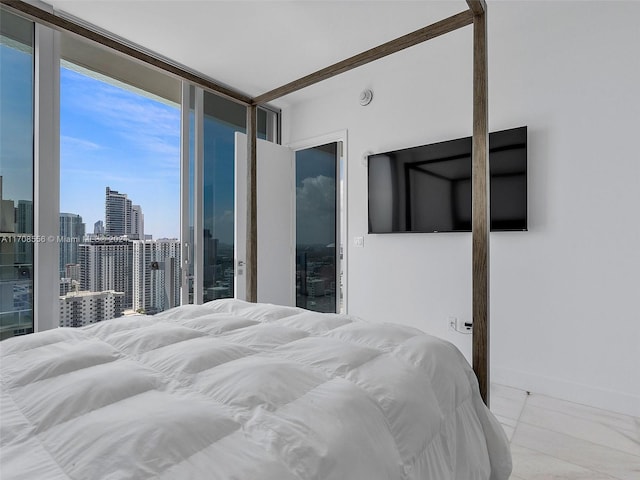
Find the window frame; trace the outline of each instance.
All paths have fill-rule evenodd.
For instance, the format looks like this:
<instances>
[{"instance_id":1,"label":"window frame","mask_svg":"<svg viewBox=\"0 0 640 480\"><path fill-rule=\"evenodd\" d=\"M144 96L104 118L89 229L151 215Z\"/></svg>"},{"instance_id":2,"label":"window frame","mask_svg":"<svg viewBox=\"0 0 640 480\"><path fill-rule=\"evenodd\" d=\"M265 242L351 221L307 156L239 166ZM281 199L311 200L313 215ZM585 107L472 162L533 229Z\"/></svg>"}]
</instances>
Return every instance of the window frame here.
<instances>
[{"instance_id":1,"label":"window frame","mask_svg":"<svg viewBox=\"0 0 640 480\"><path fill-rule=\"evenodd\" d=\"M77 35L76 31L69 33L60 27L43 20L2 4L3 9L34 23L34 145L33 186L34 236L47 240L34 243L33 274L33 331L37 332L58 327L60 318L59 289L50 286L59 284L59 247L58 243L60 190L60 76L62 41ZM181 104L181 150L180 169L181 205L180 209L181 255L184 267L191 257L194 261L194 303L202 303L203 291L202 211L203 127L204 118L203 97L205 91L239 103L248 109L243 94L229 90L229 95L215 83L161 57L75 19L64 19L72 22L77 28L95 32L95 37L109 38L105 45L84 35L78 36L79 41L95 43L95 47L115 48L108 53L154 68L144 58L155 58L158 64L169 65L176 68L156 67L160 72L178 79L181 83L178 94ZM189 157L190 149L189 132L191 92L195 92L196 120L194 207L194 245L189 245L189 209L187 192L189 185ZM269 105L261 105L259 109L267 112L266 135L268 140L279 144L281 140L281 111ZM183 269L181 303L189 303L187 271ZM38 3L38 8L46 15L54 14L53 6ZM98 69L98 73L110 75ZM122 51L131 51L129 55Z\"/></svg>"}]
</instances>

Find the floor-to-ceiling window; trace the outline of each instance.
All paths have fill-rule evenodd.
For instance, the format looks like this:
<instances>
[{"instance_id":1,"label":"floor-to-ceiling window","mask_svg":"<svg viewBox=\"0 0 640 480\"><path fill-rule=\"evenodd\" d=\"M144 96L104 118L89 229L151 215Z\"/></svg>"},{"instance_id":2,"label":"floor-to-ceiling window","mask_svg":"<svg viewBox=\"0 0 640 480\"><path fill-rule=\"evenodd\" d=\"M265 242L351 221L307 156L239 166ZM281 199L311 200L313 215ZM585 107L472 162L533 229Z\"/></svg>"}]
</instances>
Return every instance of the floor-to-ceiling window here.
<instances>
[{"instance_id":1,"label":"floor-to-ceiling window","mask_svg":"<svg viewBox=\"0 0 640 480\"><path fill-rule=\"evenodd\" d=\"M306 309L322 312L337 312L340 295L339 247L337 204L338 196L339 141L297 151L295 159L296 181L296 305Z\"/></svg>"},{"instance_id":2,"label":"floor-to-ceiling window","mask_svg":"<svg viewBox=\"0 0 640 480\"><path fill-rule=\"evenodd\" d=\"M216 95L205 92L204 99L203 210L203 256L204 262L203 277L203 300L207 301L234 296L234 219L235 215L234 202L235 166L234 161L234 133L246 131L246 110L244 106ZM258 109L258 138L274 141L276 114L270 110Z\"/></svg>"},{"instance_id":3,"label":"floor-to-ceiling window","mask_svg":"<svg viewBox=\"0 0 640 480\"><path fill-rule=\"evenodd\" d=\"M100 46L65 35L62 40L60 87L60 326L80 326L133 312L153 314L180 304L181 261L180 218L180 81L135 63Z\"/></svg>"},{"instance_id":4,"label":"floor-to-ceiling window","mask_svg":"<svg viewBox=\"0 0 640 480\"><path fill-rule=\"evenodd\" d=\"M174 305L233 296L234 219L234 131L245 131L246 108L169 74L80 37L35 24L35 31L47 30L47 51L37 49L33 23L2 9L2 101L1 105L2 155L0 179L2 247L0 251L0 316L3 337L30 332L36 328L49 328L58 323L51 319L73 317L68 326L84 325L87 315L80 310L117 312L126 310L153 313ZM259 138L278 141L278 112L260 107L258 119ZM34 94L34 84L56 95L42 116L34 115L41 103ZM35 72L49 71L34 82L34 58L50 58L48 65ZM34 267L34 242L39 237L58 244L54 248L36 249L37 263ZM203 99L199 110L184 103L186 90ZM89 301L57 305L58 295L80 298L84 291ZM40 142L44 119L48 119L47 133L61 131L54 141ZM49 173L60 174L59 180L47 182ZM44 282L33 272L48 272ZM60 112L57 105L58 79L60 83ZM58 137L61 156L59 171L57 160ZM194 284L205 293L195 297ZM180 227L181 218L187 218L187 228ZM33 218L53 221L34 224ZM181 188L180 175L189 180ZM39 327L38 318L49 319ZM51 207L60 204L59 214ZM181 164L181 150L187 160ZM194 243L204 250L195 252ZM181 117L181 108L189 111Z\"/></svg>"},{"instance_id":5,"label":"floor-to-ceiling window","mask_svg":"<svg viewBox=\"0 0 640 480\"><path fill-rule=\"evenodd\" d=\"M121 307L116 315L129 311L153 313L178 305L180 276L179 207L180 118L179 105L165 102L106 77L65 63L61 73L60 237L60 293L72 304L80 292L103 293L113 289L116 296L112 301ZM99 320L85 318L74 320L67 315L61 321L72 326ZM99 296L94 295L96 304L101 301Z\"/></svg>"},{"instance_id":6,"label":"floor-to-ceiling window","mask_svg":"<svg viewBox=\"0 0 640 480\"><path fill-rule=\"evenodd\" d=\"M4 10L0 16L0 310L0 339L33 331L33 219L34 131L33 127L34 93L34 24Z\"/></svg>"},{"instance_id":7,"label":"floor-to-ceiling window","mask_svg":"<svg viewBox=\"0 0 640 480\"><path fill-rule=\"evenodd\" d=\"M233 297L234 261L234 135L236 131L244 132L246 128L246 108L242 105L205 92L204 101L204 119L203 224L203 258L204 262L203 279L203 298L205 302L221 298Z\"/></svg>"}]
</instances>

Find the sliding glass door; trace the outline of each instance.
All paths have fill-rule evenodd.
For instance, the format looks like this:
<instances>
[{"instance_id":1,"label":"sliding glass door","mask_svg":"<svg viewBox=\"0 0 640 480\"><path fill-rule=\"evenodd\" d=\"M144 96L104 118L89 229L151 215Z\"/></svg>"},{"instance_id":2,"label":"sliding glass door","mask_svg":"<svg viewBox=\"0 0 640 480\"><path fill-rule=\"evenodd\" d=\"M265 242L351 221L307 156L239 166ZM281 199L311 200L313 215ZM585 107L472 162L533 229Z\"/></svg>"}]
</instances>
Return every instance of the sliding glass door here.
<instances>
[{"instance_id":1,"label":"sliding glass door","mask_svg":"<svg viewBox=\"0 0 640 480\"><path fill-rule=\"evenodd\" d=\"M246 132L246 107L205 91L204 99L203 172L203 230L202 234L203 244L203 302L223 298L234 298L234 138L235 132Z\"/></svg>"},{"instance_id":2,"label":"sliding glass door","mask_svg":"<svg viewBox=\"0 0 640 480\"><path fill-rule=\"evenodd\" d=\"M0 19L0 115L2 119L0 123L0 339L33 331L33 303L34 245L33 241L34 225L33 221L34 141L34 24L3 10Z\"/></svg>"},{"instance_id":3,"label":"sliding glass door","mask_svg":"<svg viewBox=\"0 0 640 480\"><path fill-rule=\"evenodd\" d=\"M211 93L204 92L203 109L203 140L202 207L203 225L201 234L203 267L202 274L202 301L205 302L221 298L232 298L236 295L234 291L235 253L235 157L234 153L236 132L246 133L246 107ZM275 112L260 108L258 112L258 138L275 141L277 116Z\"/></svg>"}]
</instances>

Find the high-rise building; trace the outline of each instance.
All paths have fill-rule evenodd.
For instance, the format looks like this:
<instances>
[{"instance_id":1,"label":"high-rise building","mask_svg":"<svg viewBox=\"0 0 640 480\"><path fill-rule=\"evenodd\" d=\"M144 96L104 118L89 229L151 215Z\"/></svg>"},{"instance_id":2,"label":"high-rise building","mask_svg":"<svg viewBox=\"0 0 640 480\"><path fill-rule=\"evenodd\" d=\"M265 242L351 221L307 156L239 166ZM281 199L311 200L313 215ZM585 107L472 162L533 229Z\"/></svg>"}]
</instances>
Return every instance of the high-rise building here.
<instances>
[{"instance_id":1,"label":"high-rise building","mask_svg":"<svg viewBox=\"0 0 640 480\"><path fill-rule=\"evenodd\" d=\"M16 212L16 233L24 233L33 234L33 202L28 200L18 200Z\"/></svg>"},{"instance_id":2,"label":"high-rise building","mask_svg":"<svg viewBox=\"0 0 640 480\"><path fill-rule=\"evenodd\" d=\"M151 276L148 271L150 267L153 255L151 242L141 241L133 241L133 263L132 274L133 290L132 294L133 304L133 309L137 311L143 311L146 313L151 313Z\"/></svg>"},{"instance_id":3,"label":"high-rise building","mask_svg":"<svg viewBox=\"0 0 640 480\"><path fill-rule=\"evenodd\" d=\"M75 281L80 281L81 272L81 268L80 264L75 263L77 264L66 264L65 267L65 277Z\"/></svg>"},{"instance_id":4,"label":"high-rise building","mask_svg":"<svg viewBox=\"0 0 640 480\"><path fill-rule=\"evenodd\" d=\"M0 244L0 312L1 316L0 329L0 340L13 336L33 332L33 284L32 277L33 255L33 242L15 241L15 235L28 234L33 234L33 202L24 200L18 200L16 205L14 200L4 199L2 188L2 176L0 176L0 232L6 236ZM6 241L9 237L13 241Z\"/></svg>"},{"instance_id":5,"label":"high-rise building","mask_svg":"<svg viewBox=\"0 0 640 480\"><path fill-rule=\"evenodd\" d=\"M16 210L16 223L15 232L23 234L33 234L33 202L26 200L18 200ZM26 267L27 265L31 268L33 261L33 242L17 242L16 261Z\"/></svg>"},{"instance_id":6,"label":"high-rise building","mask_svg":"<svg viewBox=\"0 0 640 480\"><path fill-rule=\"evenodd\" d=\"M14 286L14 305L17 310L25 311L33 308L33 276L34 246L33 242L25 242L21 241L16 243L16 254L15 258L17 271L17 285ZM33 202L28 200L18 200L16 210L16 233L24 233L32 235L34 231L33 226Z\"/></svg>"},{"instance_id":7,"label":"high-rise building","mask_svg":"<svg viewBox=\"0 0 640 480\"><path fill-rule=\"evenodd\" d=\"M80 288L84 291L100 292L108 290L113 290L119 292L124 292L123 303L124 308L131 308L133 299L132 295L133 241L126 239L118 240L98 238L86 243L80 244L78 248L78 262L80 266Z\"/></svg>"},{"instance_id":8,"label":"high-rise building","mask_svg":"<svg viewBox=\"0 0 640 480\"><path fill-rule=\"evenodd\" d=\"M81 268L80 264L66 264L63 276L61 276L60 281L60 296L66 295L68 293L74 291L79 291L80 286Z\"/></svg>"},{"instance_id":9,"label":"high-rise building","mask_svg":"<svg viewBox=\"0 0 640 480\"><path fill-rule=\"evenodd\" d=\"M104 223L102 220L98 220L98 221L94 223L94 227L93 234L96 235L104 235L105 233L105 228Z\"/></svg>"},{"instance_id":10,"label":"high-rise building","mask_svg":"<svg viewBox=\"0 0 640 480\"><path fill-rule=\"evenodd\" d=\"M64 277L60 278L59 289L59 296L63 296L70 292L75 292L79 291L79 282L71 279L71 278Z\"/></svg>"},{"instance_id":11,"label":"high-rise building","mask_svg":"<svg viewBox=\"0 0 640 480\"><path fill-rule=\"evenodd\" d=\"M144 229L144 216L140 205L132 205L131 214L131 225L130 238L138 240L145 240Z\"/></svg>"},{"instance_id":12,"label":"high-rise building","mask_svg":"<svg viewBox=\"0 0 640 480\"><path fill-rule=\"evenodd\" d=\"M140 205L133 205L127 194L116 191L106 187L105 206L105 223L103 233L108 236L120 236L127 235L130 239L139 240L145 239L144 230L144 216ZM96 229L97 223L93 232L97 234Z\"/></svg>"},{"instance_id":13,"label":"high-rise building","mask_svg":"<svg viewBox=\"0 0 640 480\"><path fill-rule=\"evenodd\" d=\"M222 278L223 274L220 270L222 266L217 262L218 252L218 239L213 237L209 229L204 229L203 234L204 278L204 285L208 287L211 286L216 286L218 280ZM212 298L207 295L205 300L212 300L215 298Z\"/></svg>"},{"instance_id":14,"label":"high-rise building","mask_svg":"<svg viewBox=\"0 0 640 480\"><path fill-rule=\"evenodd\" d=\"M109 291L94 292L84 291L66 293L68 294L59 297L60 315L59 327L80 327L89 324L122 316L124 308L123 306L124 292Z\"/></svg>"},{"instance_id":15,"label":"high-rise building","mask_svg":"<svg viewBox=\"0 0 640 480\"><path fill-rule=\"evenodd\" d=\"M13 269L15 261L15 246L14 242L5 242L0 242L0 253L2 261L0 264L0 297L1 305L9 305L13 297L13 287L9 280L13 279L14 275ZM5 200L2 196L2 176L0 176L0 233L7 234L13 234L15 231L15 204L13 200Z\"/></svg>"},{"instance_id":16,"label":"high-rise building","mask_svg":"<svg viewBox=\"0 0 640 480\"><path fill-rule=\"evenodd\" d=\"M80 215L69 213L60 213L60 223L59 238L60 256L59 267L61 279L65 276L65 266L69 264L78 264L78 245L82 242L85 235L85 226Z\"/></svg>"},{"instance_id":17,"label":"high-rise building","mask_svg":"<svg viewBox=\"0 0 640 480\"><path fill-rule=\"evenodd\" d=\"M0 233L15 233L15 205L13 200L6 200L3 198L2 187L2 182L3 178L0 174Z\"/></svg>"},{"instance_id":18,"label":"high-rise building","mask_svg":"<svg viewBox=\"0 0 640 480\"><path fill-rule=\"evenodd\" d=\"M153 314L178 305L180 301L180 242L176 239L159 239L161 240L133 241L133 309L143 311L149 314Z\"/></svg>"},{"instance_id":19,"label":"high-rise building","mask_svg":"<svg viewBox=\"0 0 640 480\"><path fill-rule=\"evenodd\" d=\"M157 277L153 284L155 289L155 295L159 300L157 303L158 312L180 305L180 271L181 273L180 247L181 243L176 239L160 239L155 241L156 249L156 256L158 263L158 272L162 272Z\"/></svg>"},{"instance_id":20,"label":"high-rise building","mask_svg":"<svg viewBox=\"0 0 640 480\"><path fill-rule=\"evenodd\" d=\"M120 236L130 234L132 229L132 202L128 199L127 194L121 193L106 187L105 206L105 234L108 236Z\"/></svg>"}]
</instances>

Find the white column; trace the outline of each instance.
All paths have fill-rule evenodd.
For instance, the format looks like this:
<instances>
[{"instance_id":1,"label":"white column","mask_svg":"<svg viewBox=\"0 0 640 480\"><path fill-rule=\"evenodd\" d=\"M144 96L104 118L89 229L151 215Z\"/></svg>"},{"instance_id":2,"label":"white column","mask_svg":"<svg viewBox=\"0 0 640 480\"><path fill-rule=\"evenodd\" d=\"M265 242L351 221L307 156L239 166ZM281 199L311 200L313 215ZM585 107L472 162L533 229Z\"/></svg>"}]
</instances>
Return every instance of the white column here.
<instances>
[{"instance_id":1,"label":"white column","mask_svg":"<svg viewBox=\"0 0 640 480\"><path fill-rule=\"evenodd\" d=\"M57 327L59 320L59 246L57 239L59 232L59 201L60 171L59 148L60 139L59 114L60 67L59 58L59 48L60 36L58 32L36 23L35 28L34 114L34 239L43 240L34 244L34 331L42 331Z\"/></svg>"}]
</instances>

